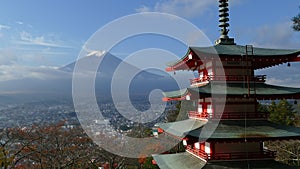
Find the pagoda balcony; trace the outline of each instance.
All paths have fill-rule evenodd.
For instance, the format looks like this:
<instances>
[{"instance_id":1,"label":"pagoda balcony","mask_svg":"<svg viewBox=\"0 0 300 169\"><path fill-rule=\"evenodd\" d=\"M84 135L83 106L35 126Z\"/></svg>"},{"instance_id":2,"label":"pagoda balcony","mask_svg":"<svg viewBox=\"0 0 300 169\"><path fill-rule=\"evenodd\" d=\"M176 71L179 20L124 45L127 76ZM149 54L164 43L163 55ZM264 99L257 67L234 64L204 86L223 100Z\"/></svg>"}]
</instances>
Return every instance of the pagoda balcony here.
<instances>
[{"instance_id":1,"label":"pagoda balcony","mask_svg":"<svg viewBox=\"0 0 300 169\"><path fill-rule=\"evenodd\" d=\"M221 114L222 113L217 114L213 114L213 118L220 119L246 119L244 118L251 119L268 119L269 115L268 113L258 112L224 112Z\"/></svg>"},{"instance_id":2,"label":"pagoda balcony","mask_svg":"<svg viewBox=\"0 0 300 169\"><path fill-rule=\"evenodd\" d=\"M262 120L268 119L269 115L268 113L258 112L230 112L216 113L212 113L211 117L208 116L210 115L206 112L189 111L188 114L189 118L200 119L233 119L231 120L243 119L247 118L248 119L264 119Z\"/></svg>"},{"instance_id":3,"label":"pagoda balcony","mask_svg":"<svg viewBox=\"0 0 300 169\"><path fill-rule=\"evenodd\" d=\"M204 151L194 148L193 149L191 145L187 145L189 146L186 146L186 151L199 158L206 160L208 160L210 156Z\"/></svg>"},{"instance_id":4,"label":"pagoda balcony","mask_svg":"<svg viewBox=\"0 0 300 169\"><path fill-rule=\"evenodd\" d=\"M190 81L191 86L199 86L199 85L208 83L210 80L210 76L206 76L204 77L200 77L202 78L198 77L200 78L190 79Z\"/></svg>"},{"instance_id":5,"label":"pagoda balcony","mask_svg":"<svg viewBox=\"0 0 300 169\"><path fill-rule=\"evenodd\" d=\"M193 149L191 145L189 145L186 147L186 151L199 158L203 159L207 161L214 161L221 160L219 161L234 160L243 160L248 159L252 160L261 159L275 159L276 155L276 152L274 151L267 150L265 149L259 152L238 152L220 153L206 153L205 151L194 148Z\"/></svg>"},{"instance_id":6,"label":"pagoda balcony","mask_svg":"<svg viewBox=\"0 0 300 169\"><path fill-rule=\"evenodd\" d=\"M208 119L208 113L206 112L201 112L193 111L189 111L188 114L189 118L200 119Z\"/></svg>"},{"instance_id":7,"label":"pagoda balcony","mask_svg":"<svg viewBox=\"0 0 300 169\"><path fill-rule=\"evenodd\" d=\"M204 83L207 83L212 80L217 81L245 81L249 80L251 82L255 82L264 83L266 80L266 75L249 76L251 77L247 78L247 76L239 75L230 75L222 76L212 75L210 76L205 76L200 78L190 79L190 82L191 86L198 86Z\"/></svg>"}]
</instances>

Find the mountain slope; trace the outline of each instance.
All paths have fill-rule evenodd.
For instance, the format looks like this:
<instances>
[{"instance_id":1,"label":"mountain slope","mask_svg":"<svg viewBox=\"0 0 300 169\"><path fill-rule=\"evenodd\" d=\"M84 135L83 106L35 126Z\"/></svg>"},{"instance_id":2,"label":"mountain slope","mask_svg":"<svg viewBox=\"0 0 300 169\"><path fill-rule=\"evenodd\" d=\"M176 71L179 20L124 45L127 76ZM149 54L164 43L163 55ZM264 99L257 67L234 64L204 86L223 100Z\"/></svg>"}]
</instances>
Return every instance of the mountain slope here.
<instances>
[{"instance_id":1,"label":"mountain slope","mask_svg":"<svg viewBox=\"0 0 300 169\"><path fill-rule=\"evenodd\" d=\"M120 59L109 53L106 53L100 65L99 65L95 79L95 92L97 97L102 98L111 98L112 80L117 83L117 92L121 94L129 93L132 98L136 96L148 96L150 91L154 89L160 89L164 91L174 90L178 88L174 79L167 73L148 70L141 70L134 66L124 62ZM72 100L72 80L73 72L76 62L73 62L57 69L51 68L42 68L31 70L32 69L26 71L27 76L10 80L4 80L0 81L0 96L6 96L4 97L0 97L0 100L7 101L21 100L30 102L31 100L52 99L60 100L64 99L68 99ZM90 55L79 60L78 62L83 63L84 69L89 70L89 66L92 64L98 64L100 57L96 55ZM119 71L118 76L114 76L115 71L122 62L123 71ZM131 80L129 78L132 72L138 72ZM125 84L129 82L130 85L124 89Z\"/></svg>"},{"instance_id":2,"label":"mountain slope","mask_svg":"<svg viewBox=\"0 0 300 169\"><path fill-rule=\"evenodd\" d=\"M108 98L110 98L111 87L112 81L117 82L120 87L117 91L121 94L128 92L132 95L146 96L154 89L160 89L164 91L169 90L173 90L178 88L176 83L168 74L164 72L154 73L156 71L146 70L142 70L130 64L123 61L117 57L107 52L104 56L99 56L104 58L103 59L98 67L97 74L96 79L95 77L96 95L100 97L104 95ZM95 63L99 63L100 58L96 55L92 55L80 59L76 62L80 62L80 67L86 71L90 70L89 65L94 65ZM73 72L76 63L74 62L60 68L60 70L69 72ZM117 71L118 75L113 75L117 69L122 63L122 70ZM138 72L131 80L129 78L133 72ZM128 83L130 80L130 86L124 90L124 85Z\"/></svg>"}]
</instances>

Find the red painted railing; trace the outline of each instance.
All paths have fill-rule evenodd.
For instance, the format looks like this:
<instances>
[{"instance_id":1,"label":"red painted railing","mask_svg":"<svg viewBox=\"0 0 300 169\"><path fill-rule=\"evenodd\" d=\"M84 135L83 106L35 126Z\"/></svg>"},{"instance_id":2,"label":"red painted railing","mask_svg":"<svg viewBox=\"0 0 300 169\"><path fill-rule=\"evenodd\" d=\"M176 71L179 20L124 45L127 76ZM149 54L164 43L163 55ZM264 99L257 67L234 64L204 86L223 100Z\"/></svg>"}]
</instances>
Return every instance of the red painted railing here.
<instances>
[{"instance_id":1,"label":"red painted railing","mask_svg":"<svg viewBox=\"0 0 300 169\"><path fill-rule=\"evenodd\" d=\"M191 86L192 85L196 85L194 84L206 82L211 80L218 81L245 81L250 80L248 81L255 82L265 82L266 80L266 75L259 75L252 77L250 76L248 80L247 78L247 76L238 75L234 75L220 76L215 75L211 76L205 76L200 78L190 79Z\"/></svg>"},{"instance_id":2,"label":"red painted railing","mask_svg":"<svg viewBox=\"0 0 300 169\"><path fill-rule=\"evenodd\" d=\"M208 113L206 112L202 112L202 113L195 111L189 111L188 114L189 118L193 118L206 119L208 118Z\"/></svg>"},{"instance_id":3,"label":"red painted railing","mask_svg":"<svg viewBox=\"0 0 300 169\"><path fill-rule=\"evenodd\" d=\"M186 147L186 151L192 154L205 160L229 160L248 159L273 159L276 157L276 153L275 151L263 150L259 152L237 152L225 153L221 153L209 154L201 150L194 148L193 149L191 145L189 145Z\"/></svg>"},{"instance_id":4,"label":"red painted railing","mask_svg":"<svg viewBox=\"0 0 300 169\"><path fill-rule=\"evenodd\" d=\"M193 149L191 145L189 145L186 147L186 151L191 153L203 159L208 160L209 158L208 154L205 152L201 150L194 148Z\"/></svg>"},{"instance_id":5,"label":"red painted railing","mask_svg":"<svg viewBox=\"0 0 300 169\"><path fill-rule=\"evenodd\" d=\"M209 119L246 119L244 118L251 119L268 119L269 115L268 113L256 112L225 112L223 113L212 113L212 117ZM206 112L189 111L188 114L189 118L203 119L207 119L209 118L209 114Z\"/></svg>"},{"instance_id":6,"label":"red painted railing","mask_svg":"<svg viewBox=\"0 0 300 169\"><path fill-rule=\"evenodd\" d=\"M256 112L225 112L221 114L217 114L217 113L213 115L215 119L216 118L219 119L219 118L224 119L245 119L243 118L252 119L268 119L269 115L268 113Z\"/></svg>"},{"instance_id":7,"label":"red painted railing","mask_svg":"<svg viewBox=\"0 0 300 169\"><path fill-rule=\"evenodd\" d=\"M262 150L264 151L256 152L241 152L223 153L217 153L212 155L210 159L213 160L228 160L245 159L274 159L276 156L276 152L267 150Z\"/></svg>"},{"instance_id":8,"label":"red painted railing","mask_svg":"<svg viewBox=\"0 0 300 169\"><path fill-rule=\"evenodd\" d=\"M211 79L210 78L209 76L206 76L204 77L192 79L190 79L190 83L193 84L205 82L207 82Z\"/></svg>"}]
</instances>

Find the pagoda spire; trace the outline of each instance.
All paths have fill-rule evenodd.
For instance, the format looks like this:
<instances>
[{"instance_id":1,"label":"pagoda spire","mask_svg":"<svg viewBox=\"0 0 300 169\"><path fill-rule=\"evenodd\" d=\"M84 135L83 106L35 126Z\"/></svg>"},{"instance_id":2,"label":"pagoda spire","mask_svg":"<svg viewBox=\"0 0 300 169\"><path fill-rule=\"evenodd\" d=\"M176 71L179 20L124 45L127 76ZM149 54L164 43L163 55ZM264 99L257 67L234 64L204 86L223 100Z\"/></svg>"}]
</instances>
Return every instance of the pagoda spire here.
<instances>
[{"instance_id":1,"label":"pagoda spire","mask_svg":"<svg viewBox=\"0 0 300 169\"><path fill-rule=\"evenodd\" d=\"M219 27L223 28L220 30L221 34L221 37L224 38L228 38L228 35L229 29L226 28L229 27L229 22L228 24L229 19L228 17L229 15L228 10L229 12L228 5L228 0L219 0L219 18L220 16L219 20L220 24L219 22Z\"/></svg>"},{"instance_id":2,"label":"pagoda spire","mask_svg":"<svg viewBox=\"0 0 300 169\"><path fill-rule=\"evenodd\" d=\"M219 27L221 28L220 31L220 35L219 39L217 39L215 43L218 44L235 44L233 38L229 38L228 34L229 30L228 28L229 26L229 15L228 10L229 12L228 5L228 0L219 0Z\"/></svg>"}]
</instances>

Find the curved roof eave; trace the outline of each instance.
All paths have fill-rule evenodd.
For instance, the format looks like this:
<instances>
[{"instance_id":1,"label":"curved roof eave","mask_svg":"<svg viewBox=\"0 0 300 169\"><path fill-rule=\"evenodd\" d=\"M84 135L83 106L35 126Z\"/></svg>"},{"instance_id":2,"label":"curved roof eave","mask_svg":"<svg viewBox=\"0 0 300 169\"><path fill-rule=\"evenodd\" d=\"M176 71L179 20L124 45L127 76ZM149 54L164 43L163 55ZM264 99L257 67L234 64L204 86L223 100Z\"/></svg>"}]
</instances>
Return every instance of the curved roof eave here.
<instances>
[{"instance_id":1,"label":"curved roof eave","mask_svg":"<svg viewBox=\"0 0 300 169\"><path fill-rule=\"evenodd\" d=\"M295 99L300 98L300 88L277 86L264 83L251 83L249 88L254 89L256 90L251 90L251 93L248 93L248 91L247 84L241 83L230 83L226 84L226 88L223 87L225 87L223 83L218 84L218 83L209 83L203 86L183 89L176 91L162 93L164 94L164 101L173 100L177 100L185 98L186 95L191 94L193 97L193 93L198 95L198 93L201 98L202 94L206 96L211 94L218 95L239 96L244 96L245 94L249 94L253 96L255 96L259 99L271 99L286 98ZM223 90L225 89L226 91Z\"/></svg>"},{"instance_id":2,"label":"curved roof eave","mask_svg":"<svg viewBox=\"0 0 300 169\"><path fill-rule=\"evenodd\" d=\"M180 71L180 66L188 61L189 61L188 57L191 52L196 54L198 57L205 56L203 57L209 56L213 56L213 57L217 55L220 57L241 57L247 55L246 46L238 45L228 45L218 44L218 45L207 47L189 47L189 48L186 54L180 59L174 62L167 64L168 68L165 70L170 71L175 71L177 66L178 67ZM287 62L291 62L300 61L299 54L300 56L300 50L290 49L279 49L263 48L253 47L253 54L251 53L252 60L253 59L257 59L268 58L272 59L279 58L283 58L282 60L278 59L279 60L274 63L270 63L273 65L263 65L255 69L260 69L266 67L268 67L280 64Z\"/></svg>"}]
</instances>

